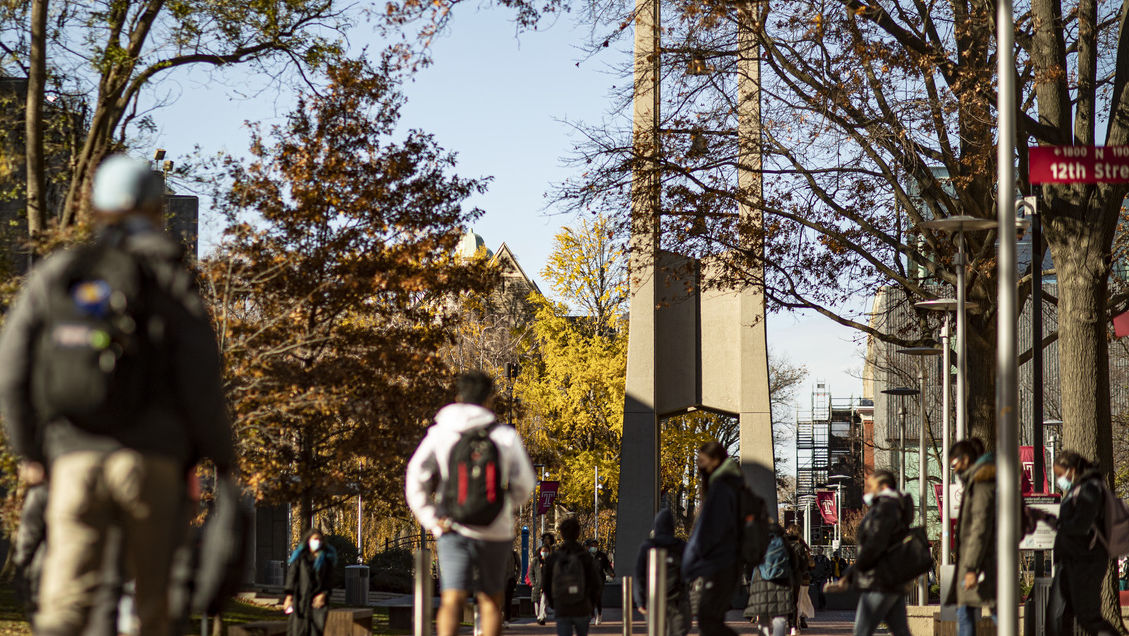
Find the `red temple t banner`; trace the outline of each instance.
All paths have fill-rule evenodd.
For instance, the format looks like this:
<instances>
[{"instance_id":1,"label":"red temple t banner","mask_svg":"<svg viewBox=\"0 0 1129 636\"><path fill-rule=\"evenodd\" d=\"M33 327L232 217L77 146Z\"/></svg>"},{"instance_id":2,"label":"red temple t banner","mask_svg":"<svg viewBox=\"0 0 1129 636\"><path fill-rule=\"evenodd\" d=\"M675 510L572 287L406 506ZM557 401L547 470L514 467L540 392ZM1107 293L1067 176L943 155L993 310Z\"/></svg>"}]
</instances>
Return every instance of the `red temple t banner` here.
<instances>
[{"instance_id":1,"label":"red temple t banner","mask_svg":"<svg viewBox=\"0 0 1129 636\"><path fill-rule=\"evenodd\" d=\"M539 492L537 506L537 515L544 515L548 513L557 495L560 481L541 481L539 484Z\"/></svg>"},{"instance_id":2,"label":"red temple t banner","mask_svg":"<svg viewBox=\"0 0 1129 636\"><path fill-rule=\"evenodd\" d=\"M816 494L818 507L824 523L833 525L837 523L837 511L834 491L817 491Z\"/></svg>"}]
</instances>

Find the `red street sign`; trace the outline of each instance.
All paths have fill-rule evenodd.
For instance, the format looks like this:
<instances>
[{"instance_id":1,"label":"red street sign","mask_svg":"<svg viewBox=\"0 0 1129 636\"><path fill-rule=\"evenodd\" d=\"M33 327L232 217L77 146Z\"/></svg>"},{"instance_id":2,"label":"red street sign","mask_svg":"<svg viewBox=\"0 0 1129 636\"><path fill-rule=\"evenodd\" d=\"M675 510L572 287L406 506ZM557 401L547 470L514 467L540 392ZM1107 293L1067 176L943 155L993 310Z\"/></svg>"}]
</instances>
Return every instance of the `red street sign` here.
<instances>
[{"instance_id":1,"label":"red street sign","mask_svg":"<svg viewBox=\"0 0 1129 636\"><path fill-rule=\"evenodd\" d=\"M559 481L540 481L537 508L537 515L544 515L548 513L551 508L559 489Z\"/></svg>"},{"instance_id":2,"label":"red street sign","mask_svg":"<svg viewBox=\"0 0 1129 636\"><path fill-rule=\"evenodd\" d=\"M1029 166L1030 180L1031 184L1052 183L1129 183L1129 146L1029 146Z\"/></svg>"}]
</instances>

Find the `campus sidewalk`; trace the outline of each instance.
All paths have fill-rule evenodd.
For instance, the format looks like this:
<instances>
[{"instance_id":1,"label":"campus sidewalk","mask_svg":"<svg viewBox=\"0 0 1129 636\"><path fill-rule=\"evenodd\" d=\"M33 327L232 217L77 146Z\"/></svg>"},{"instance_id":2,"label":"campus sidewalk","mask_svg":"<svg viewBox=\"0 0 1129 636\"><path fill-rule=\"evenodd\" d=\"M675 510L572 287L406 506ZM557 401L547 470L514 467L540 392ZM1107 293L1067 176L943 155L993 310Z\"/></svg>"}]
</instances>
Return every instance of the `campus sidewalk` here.
<instances>
[{"instance_id":1,"label":"campus sidewalk","mask_svg":"<svg viewBox=\"0 0 1129 636\"><path fill-rule=\"evenodd\" d=\"M826 610L817 612L816 618L809 620L809 628L801 632L801 636L839 636L849 634L853 632L854 611L840 611ZM512 624L503 633L507 636L547 636L555 634L555 624L551 621L542 626L530 619L522 619ZM622 634L621 610L608 608L604 613L604 621L599 625L591 624L589 633L595 636L616 636ZM753 625L742 619L740 611L732 611L728 616L729 626L742 635L753 635L761 633ZM632 634L646 635L646 624L637 613L633 626ZM690 633L698 634L696 624Z\"/></svg>"}]
</instances>

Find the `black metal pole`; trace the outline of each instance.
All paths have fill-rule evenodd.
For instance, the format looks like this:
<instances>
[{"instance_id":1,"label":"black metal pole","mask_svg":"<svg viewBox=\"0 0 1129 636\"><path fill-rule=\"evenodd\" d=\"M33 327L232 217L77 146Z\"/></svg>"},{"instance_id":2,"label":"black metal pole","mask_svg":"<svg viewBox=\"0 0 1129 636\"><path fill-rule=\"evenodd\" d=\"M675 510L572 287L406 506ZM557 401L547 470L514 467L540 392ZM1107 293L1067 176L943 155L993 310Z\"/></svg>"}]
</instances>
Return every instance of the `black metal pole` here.
<instances>
[{"instance_id":1,"label":"black metal pole","mask_svg":"<svg viewBox=\"0 0 1129 636\"><path fill-rule=\"evenodd\" d=\"M1041 222L1037 209L1032 211L1031 225L1032 281L1031 301L1032 305L1031 323L1032 333L1032 414L1033 436L1033 489L1037 492L1043 492L1045 480L1044 435L1043 419L1044 415L1043 402L1043 352L1042 341L1043 337L1042 314L1042 267ZM1037 578L1045 576L1044 558L1040 551L1036 556L1034 573Z\"/></svg>"}]
</instances>

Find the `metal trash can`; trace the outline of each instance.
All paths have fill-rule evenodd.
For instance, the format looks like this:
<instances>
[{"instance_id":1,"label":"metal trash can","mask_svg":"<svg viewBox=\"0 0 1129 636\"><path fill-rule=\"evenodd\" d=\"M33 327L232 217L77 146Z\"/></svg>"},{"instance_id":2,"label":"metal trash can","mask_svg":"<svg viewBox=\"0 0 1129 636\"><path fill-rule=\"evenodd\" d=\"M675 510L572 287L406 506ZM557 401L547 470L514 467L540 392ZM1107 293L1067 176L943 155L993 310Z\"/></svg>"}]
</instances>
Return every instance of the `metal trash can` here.
<instances>
[{"instance_id":1,"label":"metal trash can","mask_svg":"<svg viewBox=\"0 0 1129 636\"><path fill-rule=\"evenodd\" d=\"M272 586L281 586L285 585L285 576L284 561L272 560L267 562L266 583Z\"/></svg>"},{"instance_id":2,"label":"metal trash can","mask_svg":"<svg viewBox=\"0 0 1129 636\"><path fill-rule=\"evenodd\" d=\"M368 595L370 582L369 567L365 565L352 565L345 568L345 605L352 607L366 607L368 604Z\"/></svg>"}]
</instances>

